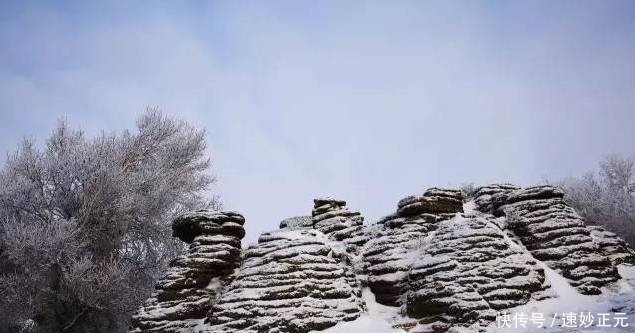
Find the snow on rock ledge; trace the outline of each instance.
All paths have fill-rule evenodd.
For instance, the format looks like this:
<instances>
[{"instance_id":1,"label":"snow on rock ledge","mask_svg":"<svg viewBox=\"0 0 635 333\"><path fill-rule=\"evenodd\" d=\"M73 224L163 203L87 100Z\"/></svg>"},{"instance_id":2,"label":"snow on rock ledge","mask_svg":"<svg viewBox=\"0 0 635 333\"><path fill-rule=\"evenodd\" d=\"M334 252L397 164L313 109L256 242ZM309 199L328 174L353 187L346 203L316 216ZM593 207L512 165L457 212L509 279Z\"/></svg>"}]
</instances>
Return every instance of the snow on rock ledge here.
<instances>
[{"instance_id":1,"label":"snow on rock ledge","mask_svg":"<svg viewBox=\"0 0 635 333\"><path fill-rule=\"evenodd\" d=\"M461 191L452 189L431 188L426 190L422 196L409 196L399 201L398 205L397 214L401 216L412 216L424 213L438 214L443 213L454 213L463 211L462 204L463 204Z\"/></svg>"}]
</instances>

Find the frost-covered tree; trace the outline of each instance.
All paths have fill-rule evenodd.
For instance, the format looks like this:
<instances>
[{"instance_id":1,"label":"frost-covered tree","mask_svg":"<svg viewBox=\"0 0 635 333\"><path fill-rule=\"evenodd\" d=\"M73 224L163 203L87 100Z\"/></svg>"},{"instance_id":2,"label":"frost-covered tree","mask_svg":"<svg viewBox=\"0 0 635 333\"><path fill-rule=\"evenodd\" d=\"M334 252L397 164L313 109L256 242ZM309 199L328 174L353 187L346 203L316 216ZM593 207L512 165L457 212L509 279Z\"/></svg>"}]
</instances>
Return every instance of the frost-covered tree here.
<instances>
[{"instance_id":1,"label":"frost-covered tree","mask_svg":"<svg viewBox=\"0 0 635 333\"><path fill-rule=\"evenodd\" d=\"M182 250L181 245L171 237L170 222L179 212L219 205L218 201L208 194L214 180L208 173L210 163L207 156L204 131L196 129L184 122L166 117L155 110L149 110L138 120L136 131L125 131L89 138L81 131L70 128L61 121L42 148L28 140L9 158L0 173L0 296L0 331L17 332L124 332L131 314L149 294L155 282L170 260Z\"/></svg>"},{"instance_id":2,"label":"frost-covered tree","mask_svg":"<svg viewBox=\"0 0 635 333\"><path fill-rule=\"evenodd\" d=\"M579 178L569 178L562 181L561 185L565 191L567 201L573 206L590 222L605 226L609 230L617 233L628 241L631 245L635 247L635 189L634 162L632 158L626 158L619 155L610 155L600 162L598 172L590 172Z\"/></svg>"}]
</instances>

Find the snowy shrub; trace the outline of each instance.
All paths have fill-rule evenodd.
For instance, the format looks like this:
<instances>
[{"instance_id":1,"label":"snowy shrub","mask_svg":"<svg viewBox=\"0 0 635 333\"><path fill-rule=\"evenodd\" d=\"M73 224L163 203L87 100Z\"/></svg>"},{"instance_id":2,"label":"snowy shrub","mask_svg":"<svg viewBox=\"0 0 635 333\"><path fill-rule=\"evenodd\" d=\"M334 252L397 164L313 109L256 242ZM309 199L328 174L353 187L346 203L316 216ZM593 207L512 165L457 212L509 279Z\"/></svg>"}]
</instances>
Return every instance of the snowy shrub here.
<instances>
[{"instance_id":1,"label":"snowy shrub","mask_svg":"<svg viewBox=\"0 0 635 333\"><path fill-rule=\"evenodd\" d=\"M125 131L88 138L82 131L70 129L61 121L41 149L27 139L14 155L10 156L0 174L0 293L0 332L125 332L131 314L149 294L155 282L170 260L184 249L171 236L170 221L178 214L186 210L217 206L217 199L207 199L209 189L214 180L208 173L209 165L203 131L195 129L185 122L165 117L155 110L149 110L137 121L137 131Z\"/></svg>"},{"instance_id":2,"label":"snowy shrub","mask_svg":"<svg viewBox=\"0 0 635 333\"><path fill-rule=\"evenodd\" d=\"M464 200L468 200L468 198L472 197L475 193L477 189L476 185L473 183L465 183L460 186L460 187Z\"/></svg>"},{"instance_id":3,"label":"snowy shrub","mask_svg":"<svg viewBox=\"0 0 635 333\"><path fill-rule=\"evenodd\" d=\"M567 178L558 185L565 190L567 202L571 205L591 223L601 225L623 237L631 246L635 246L635 190L634 163L633 159L611 154L599 163L599 172L590 172L579 178Z\"/></svg>"}]
</instances>

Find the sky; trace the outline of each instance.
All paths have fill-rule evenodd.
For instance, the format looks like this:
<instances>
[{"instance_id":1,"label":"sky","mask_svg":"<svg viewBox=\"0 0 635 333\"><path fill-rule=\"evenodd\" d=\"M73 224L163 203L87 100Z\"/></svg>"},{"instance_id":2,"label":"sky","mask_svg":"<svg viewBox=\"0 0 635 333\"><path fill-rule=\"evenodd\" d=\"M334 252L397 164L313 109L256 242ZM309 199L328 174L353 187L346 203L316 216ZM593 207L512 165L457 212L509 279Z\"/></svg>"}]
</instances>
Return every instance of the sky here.
<instances>
[{"instance_id":1,"label":"sky","mask_svg":"<svg viewBox=\"0 0 635 333\"><path fill-rule=\"evenodd\" d=\"M393 212L399 199L432 186L457 186L469 182L480 184L503 181L527 185L579 175L594 168L607 153L635 154L635 1L257 1L72 2L0 1L0 153L4 156L15 149L24 136L42 142L60 118L91 133L134 127L135 119L149 106L206 129L214 173L218 179L214 189L226 207L246 215L247 242L254 242L262 231L276 229L281 218L310 214L313 198L328 195L347 200L350 208L361 211L368 223Z\"/></svg>"}]
</instances>

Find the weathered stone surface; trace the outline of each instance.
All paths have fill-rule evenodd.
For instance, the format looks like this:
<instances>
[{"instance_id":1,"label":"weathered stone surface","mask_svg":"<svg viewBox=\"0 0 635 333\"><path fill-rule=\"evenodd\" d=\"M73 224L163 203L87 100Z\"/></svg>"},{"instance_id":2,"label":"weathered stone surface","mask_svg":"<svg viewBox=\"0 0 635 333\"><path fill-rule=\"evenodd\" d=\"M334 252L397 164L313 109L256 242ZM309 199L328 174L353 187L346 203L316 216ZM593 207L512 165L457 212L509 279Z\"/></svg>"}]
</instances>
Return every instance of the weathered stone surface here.
<instances>
[{"instance_id":1,"label":"weathered stone surface","mask_svg":"<svg viewBox=\"0 0 635 333\"><path fill-rule=\"evenodd\" d=\"M280 229L284 229L286 228L290 229L301 228L313 228L313 221L311 217L312 216L298 216L296 217L292 217L284 219L280 222Z\"/></svg>"},{"instance_id":2,"label":"weathered stone surface","mask_svg":"<svg viewBox=\"0 0 635 333\"><path fill-rule=\"evenodd\" d=\"M462 204L462 195L460 191L447 189L430 188L421 197L409 196L399 201L396 213L386 217L379 221L380 226L362 252L365 272L367 276L367 283L375 295L377 301L382 304L395 306L399 304L408 275L415 251L418 247L421 239L437 228L437 222L453 217L454 213L463 211Z\"/></svg>"},{"instance_id":3,"label":"weathered stone surface","mask_svg":"<svg viewBox=\"0 0 635 333\"><path fill-rule=\"evenodd\" d=\"M381 225L375 232L374 236L362 250L362 259L364 267L364 271L367 276L367 284L375 295L377 302L387 305L398 306L408 276L408 272L420 239L432 231L436 229L436 225L440 217L430 214L421 214L417 216L402 217L397 215L390 216L381 221Z\"/></svg>"},{"instance_id":4,"label":"weathered stone surface","mask_svg":"<svg viewBox=\"0 0 635 333\"><path fill-rule=\"evenodd\" d=\"M482 212L489 213L493 212L492 199L493 196L499 193L507 193L516 190L520 189L519 187L511 184L491 184L489 185L481 186L477 188L474 194L474 201L478 210Z\"/></svg>"},{"instance_id":5,"label":"weathered stone surface","mask_svg":"<svg viewBox=\"0 0 635 333\"><path fill-rule=\"evenodd\" d=\"M480 320L490 321L495 319L496 311L524 304L530 300L544 297L542 291L546 289L544 271L528 253L509 240L501 229L489 217L467 214L461 214L451 219L439 222L436 229L423 238L408 272L408 284L405 292L406 302L403 306L406 313L411 317L432 320L440 317L453 323L471 324Z\"/></svg>"},{"instance_id":6,"label":"weathered stone surface","mask_svg":"<svg viewBox=\"0 0 635 333\"><path fill-rule=\"evenodd\" d=\"M548 185L543 185L541 186L535 186L509 192L505 200L506 200L505 204L510 204L523 201L535 200L548 199L564 199L564 192L560 189L556 187Z\"/></svg>"},{"instance_id":7,"label":"weathered stone surface","mask_svg":"<svg viewBox=\"0 0 635 333\"><path fill-rule=\"evenodd\" d=\"M479 213L444 213L449 210L432 210L438 214L431 214L427 209L417 215L399 208L396 213L381 220L372 240L364 247L362 252L368 284L379 303L402 307L402 312L423 322L433 322L434 330L443 331L458 323L466 325L494 320L497 310L509 308L526 303L532 299L541 299L547 296L544 291L548 288L543 270L527 251L510 240L492 215ZM420 201L413 196L399 201L398 207L402 208ZM458 192L444 190L452 194L451 198L462 201ZM425 192L440 197L438 188Z\"/></svg>"},{"instance_id":8,"label":"weathered stone surface","mask_svg":"<svg viewBox=\"0 0 635 333\"><path fill-rule=\"evenodd\" d=\"M258 243L246 250L245 259L237 276L213 306L209 314L209 327L205 332L286 332L301 333L328 328L342 321L348 321L357 318L364 309L361 292L349 263L347 254L340 243L331 241L319 230L283 230L262 234Z\"/></svg>"},{"instance_id":9,"label":"weathered stone surface","mask_svg":"<svg viewBox=\"0 0 635 333\"><path fill-rule=\"evenodd\" d=\"M201 210L185 214L176 218L173 222L173 236L177 237L187 243L191 243L196 236L203 234L222 234L230 236L234 236L240 239L243 237L245 232L243 227L245 220L243 216L238 213L229 211L223 212L205 210Z\"/></svg>"},{"instance_id":10,"label":"weathered stone surface","mask_svg":"<svg viewBox=\"0 0 635 333\"><path fill-rule=\"evenodd\" d=\"M397 212L400 216L412 216L424 213L436 214L447 213L455 213L463 211L462 204L462 194L459 190L435 188L430 188L421 196L409 196L399 201Z\"/></svg>"},{"instance_id":11,"label":"weathered stone surface","mask_svg":"<svg viewBox=\"0 0 635 333\"><path fill-rule=\"evenodd\" d=\"M600 226L590 226L586 227L590 230L590 234L593 239L598 245L603 255L608 257L614 265L625 263L635 264L635 251L628 246L625 241L615 234L607 230Z\"/></svg>"},{"instance_id":12,"label":"weathered stone surface","mask_svg":"<svg viewBox=\"0 0 635 333\"><path fill-rule=\"evenodd\" d=\"M583 294L598 294L602 292L598 288L620 279L616 268L608 257L604 255L598 243L594 241L582 218L569 206L563 200L564 192L552 186L539 186L514 191L505 195L505 199L494 203L494 214L506 216L509 226L535 258L544 262L550 267L561 273L574 286Z\"/></svg>"},{"instance_id":13,"label":"weathered stone surface","mask_svg":"<svg viewBox=\"0 0 635 333\"><path fill-rule=\"evenodd\" d=\"M159 333L184 332L192 328L205 317L211 305L210 300L216 296L223 284L228 282L229 276L240 264L241 246L240 240L244 234L244 218L236 212L197 211L178 217L173 223L173 234L190 244L188 253L178 257L170 263L170 268L166 275L157 283L155 292L145 303L132 318L133 327L130 332Z\"/></svg>"},{"instance_id":14,"label":"weathered stone surface","mask_svg":"<svg viewBox=\"0 0 635 333\"><path fill-rule=\"evenodd\" d=\"M312 211L312 215L313 227L327 235L331 239L338 241L342 241L346 246L347 250L352 253L357 253L358 247L368 241L368 236L364 228L363 223L364 219L359 212L350 210L346 205L346 201L329 198L320 198L314 200L314 207Z\"/></svg>"}]
</instances>

